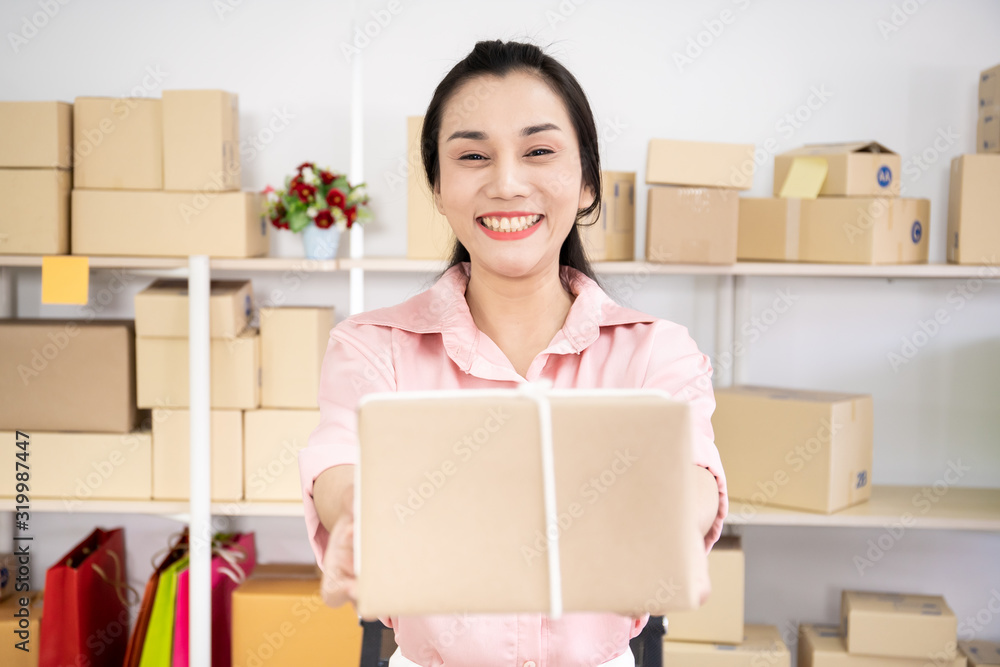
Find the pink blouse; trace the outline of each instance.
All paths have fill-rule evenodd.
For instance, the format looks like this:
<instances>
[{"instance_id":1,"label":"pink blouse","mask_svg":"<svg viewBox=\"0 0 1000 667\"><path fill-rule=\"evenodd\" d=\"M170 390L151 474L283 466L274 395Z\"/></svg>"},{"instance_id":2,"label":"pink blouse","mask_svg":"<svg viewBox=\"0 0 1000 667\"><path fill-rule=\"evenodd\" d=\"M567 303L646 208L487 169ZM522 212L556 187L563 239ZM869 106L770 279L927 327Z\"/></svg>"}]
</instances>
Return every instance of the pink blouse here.
<instances>
[{"instance_id":1,"label":"pink blouse","mask_svg":"<svg viewBox=\"0 0 1000 667\"><path fill-rule=\"evenodd\" d=\"M321 563L329 534L320 522L312 497L313 480L329 466L358 463L356 406L362 395L373 392L469 388L511 388L522 382L550 379L554 388L657 388L691 403L695 426L694 461L714 473L719 487L719 509L704 544L707 552L719 538L728 509L726 483L710 420L715 407L709 358L700 352L685 327L617 305L592 279L565 265L560 270L576 296L561 330L531 364L525 377L520 376L496 344L476 327L465 299L470 264L462 263L450 268L431 288L397 305L355 315L340 322L332 331L322 366L319 393L321 420L299 457L307 529L317 562ZM476 664L481 667L552 667L566 665L598 665L622 654L649 619L599 613L569 613L555 621L542 614L386 617L379 619L393 630L403 656L425 666Z\"/></svg>"}]
</instances>

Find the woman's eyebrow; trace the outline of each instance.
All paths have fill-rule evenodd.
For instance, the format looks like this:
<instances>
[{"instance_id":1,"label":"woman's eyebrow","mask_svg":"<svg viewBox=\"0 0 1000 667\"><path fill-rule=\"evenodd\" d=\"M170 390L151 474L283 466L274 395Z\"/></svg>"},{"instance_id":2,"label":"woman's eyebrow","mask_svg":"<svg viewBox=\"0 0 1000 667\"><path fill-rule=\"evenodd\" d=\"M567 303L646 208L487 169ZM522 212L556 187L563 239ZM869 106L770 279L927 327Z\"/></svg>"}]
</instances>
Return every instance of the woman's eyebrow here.
<instances>
[{"instance_id":1,"label":"woman's eyebrow","mask_svg":"<svg viewBox=\"0 0 1000 667\"><path fill-rule=\"evenodd\" d=\"M477 141L487 140L488 136L485 132L470 130L458 130L448 137L447 141L458 139L465 139ZM538 133L552 130L561 131L561 128L551 122L538 125L530 126L526 127L521 130L521 136L529 136Z\"/></svg>"}]
</instances>

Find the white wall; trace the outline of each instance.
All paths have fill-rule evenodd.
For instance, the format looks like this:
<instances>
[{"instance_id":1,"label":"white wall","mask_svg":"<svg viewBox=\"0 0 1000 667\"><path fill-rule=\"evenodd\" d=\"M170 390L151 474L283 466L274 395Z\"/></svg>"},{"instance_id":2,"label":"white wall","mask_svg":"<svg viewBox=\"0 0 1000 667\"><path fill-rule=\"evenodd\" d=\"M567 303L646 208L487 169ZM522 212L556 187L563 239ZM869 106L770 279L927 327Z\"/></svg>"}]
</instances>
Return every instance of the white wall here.
<instances>
[{"instance_id":1,"label":"white wall","mask_svg":"<svg viewBox=\"0 0 1000 667\"><path fill-rule=\"evenodd\" d=\"M405 191L395 176L405 174L405 116L423 113L439 79L479 38L533 39L570 68L586 89L602 131L602 167L644 173L646 145L651 137L747 142L779 152L809 142L876 139L902 154L904 193L931 199L930 261L943 262L949 160L974 150L977 73L1000 61L1000 5L987 0L951 2L845 0L834 4L784 1L640 2L399 0L398 13L390 14L388 2L360 2L355 10L362 21L375 21L373 12L392 17L363 50L365 81L365 166L377 220L366 231L367 254L380 256L405 254ZM69 2L15 53L8 35L41 9L38 0L0 4L0 100L71 100L78 95L160 94L162 88L219 87L240 93L246 190L279 183L296 164L308 159L347 169L349 68L340 46L350 41L351 2L280 2ZM967 281L750 278L751 314L761 316L780 290L795 296L794 306L755 340L745 358L748 382L872 393L876 403L874 483L931 485L954 459L973 464L961 486L996 486L1000 471L1000 295L996 280L957 302L951 293ZM747 619L781 625L835 619L839 590L845 586L944 593L961 618L989 615L981 636L1000 640L1000 620L986 605L1000 588L1000 535L911 530L876 566L859 575L851 561L880 530L747 528ZM131 577L138 587L149 572L148 556L176 524L164 519L54 515L35 517L39 563L51 562L94 523L128 525ZM642 283L629 300L632 306L688 325L704 351L713 351L714 278L654 277ZM293 304L333 303L341 315L347 311L347 276L312 276L297 287L274 275L251 275L258 297L278 288ZM301 526L293 519L239 520L240 525L257 528L263 559L310 557ZM432 275L368 275L367 307L394 303L426 287ZM940 308L951 318L910 362L894 370L886 357ZM19 280L20 316L81 317L78 308L38 306L39 274L29 270ZM131 316L131 296L151 278L139 276L100 316ZM771 191L772 156L766 154L749 195L764 196ZM675 55L700 38L708 46L679 67ZM295 238L278 238L274 254L295 255ZM94 274L92 295L108 284L109 275ZM639 190L637 220L645 218L645 198ZM625 280L608 278L609 287L621 293ZM644 232L640 221L636 247L643 248Z\"/></svg>"}]
</instances>

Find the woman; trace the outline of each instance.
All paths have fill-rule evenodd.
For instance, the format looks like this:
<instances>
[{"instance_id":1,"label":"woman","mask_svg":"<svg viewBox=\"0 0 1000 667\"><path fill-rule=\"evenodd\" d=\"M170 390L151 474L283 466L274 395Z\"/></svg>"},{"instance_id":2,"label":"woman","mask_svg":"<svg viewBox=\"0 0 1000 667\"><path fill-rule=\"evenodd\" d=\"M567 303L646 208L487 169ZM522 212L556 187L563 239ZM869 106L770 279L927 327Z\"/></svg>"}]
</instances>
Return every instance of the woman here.
<instances>
[{"instance_id":1,"label":"woman","mask_svg":"<svg viewBox=\"0 0 1000 667\"><path fill-rule=\"evenodd\" d=\"M323 364L320 390L321 422L300 454L307 523L314 551L324 570L324 600L333 607L357 598L353 567L353 467L357 460L356 408L359 397L368 392L468 388L511 388L521 382L549 378L555 388L658 388L691 403L698 436L695 443L699 500L697 511L707 551L718 539L728 507L725 483L710 420L715 406L709 361L681 326L616 305L599 286L583 252L577 223L600 207L600 168L596 127L587 99L574 76L532 44L479 42L471 54L452 69L438 87L424 117L421 158L439 210L446 216L458 241L450 265L431 288L401 304L349 317L333 329ZM555 621L538 614L394 617L380 619L394 630L399 648L389 665L447 665L541 667L579 665L635 665L628 644L649 619L606 614L567 614Z\"/></svg>"}]
</instances>

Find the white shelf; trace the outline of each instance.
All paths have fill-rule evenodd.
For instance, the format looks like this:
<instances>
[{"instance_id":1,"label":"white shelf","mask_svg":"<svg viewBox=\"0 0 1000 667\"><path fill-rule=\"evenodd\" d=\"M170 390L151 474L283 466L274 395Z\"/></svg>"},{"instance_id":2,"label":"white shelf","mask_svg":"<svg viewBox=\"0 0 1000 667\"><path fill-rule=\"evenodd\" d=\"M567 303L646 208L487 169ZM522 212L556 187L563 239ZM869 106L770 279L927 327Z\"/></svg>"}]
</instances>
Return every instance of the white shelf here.
<instances>
[{"instance_id":1,"label":"white shelf","mask_svg":"<svg viewBox=\"0 0 1000 667\"><path fill-rule=\"evenodd\" d=\"M939 498L931 491L932 500L924 500L920 495L926 487L914 486L875 486L869 501L832 514L821 514L764 506L755 506L750 502L731 500L727 525L754 526L878 528L902 525L907 529L926 529L992 531L1000 531L1000 489L982 488L950 488Z\"/></svg>"},{"instance_id":2,"label":"white shelf","mask_svg":"<svg viewBox=\"0 0 1000 667\"><path fill-rule=\"evenodd\" d=\"M778 276L797 277L919 278L984 279L1000 280L1000 266L940 264L886 265L825 264L766 262L741 262L731 265L663 264L644 262L596 262L592 265L597 273L605 275L651 274L664 275ZM336 272L357 268L374 272L417 273L437 273L445 269L447 262L440 260L424 260L392 257L346 258L321 261L298 258L263 257L244 259L214 258L209 262L212 270L279 272L290 271L313 272ZM177 258L90 256L90 267L101 269L187 269L187 258ZM41 267L42 255L0 255L0 267Z\"/></svg>"},{"instance_id":3,"label":"white shelf","mask_svg":"<svg viewBox=\"0 0 1000 667\"><path fill-rule=\"evenodd\" d=\"M186 501L124 500L72 500L31 498L29 513L38 512L133 514L168 516L185 516L189 514L190 504ZM270 502L232 501L230 502L213 502L211 506L212 515L237 516L304 516L304 511L302 501ZM12 499L0 499L0 511L14 511L16 502Z\"/></svg>"},{"instance_id":4,"label":"white shelf","mask_svg":"<svg viewBox=\"0 0 1000 667\"><path fill-rule=\"evenodd\" d=\"M966 530L1000 532L1000 489L964 488L951 488L935 503L913 502L924 487L912 486L874 486L871 501L831 514L821 514L764 506L757 506L738 500L730 500L730 513L725 525L744 526L815 527L838 528L882 528L886 526L904 525L908 529ZM32 499L30 512L49 512L142 514L166 516L186 516L190 505L183 501L145 501L109 500L65 501L58 499ZM212 514L223 516L275 516L302 517L304 512L300 501L272 502L233 501L212 503ZM0 511L13 511L15 503L10 499L0 499ZM908 514L912 519L903 524L903 517Z\"/></svg>"}]
</instances>

